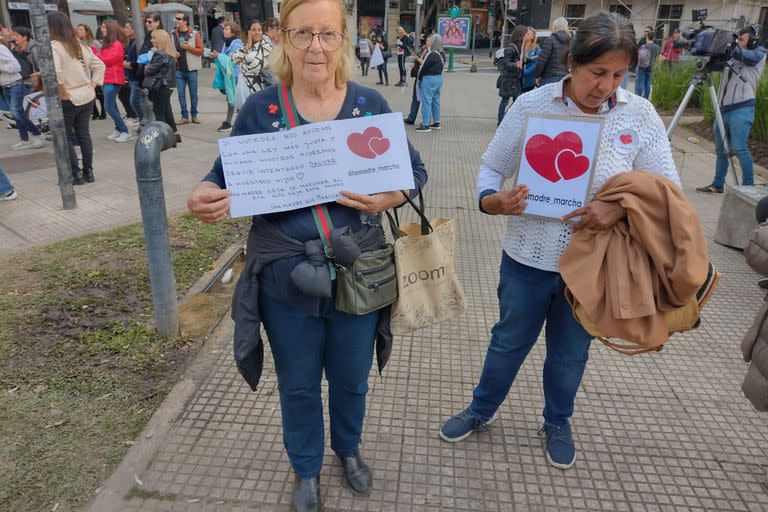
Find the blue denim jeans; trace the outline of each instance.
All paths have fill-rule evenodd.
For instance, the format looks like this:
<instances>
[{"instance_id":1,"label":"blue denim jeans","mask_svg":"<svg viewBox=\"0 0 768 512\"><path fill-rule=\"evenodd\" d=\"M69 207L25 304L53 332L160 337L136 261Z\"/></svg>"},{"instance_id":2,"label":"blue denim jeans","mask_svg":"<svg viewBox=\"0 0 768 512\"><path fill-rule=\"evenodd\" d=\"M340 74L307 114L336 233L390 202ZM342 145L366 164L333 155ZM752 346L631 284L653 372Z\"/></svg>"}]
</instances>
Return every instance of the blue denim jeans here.
<instances>
[{"instance_id":1,"label":"blue denim jeans","mask_svg":"<svg viewBox=\"0 0 768 512\"><path fill-rule=\"evenodd\" d=\"M7 176L2 168L0 168L0 196L4 196L7 195L14 190L14 188L11 183Z\"/></svg>"},{"instance_id":2,"label":"blue denim jeans","mask_svg":"<svg viewBox=\"0 0 768 512\"><path fill-rule=\"evenodd\" d=\"M187 108L186 93L186 87L189 86L191 107L191 117L195 119L198 115L198 71L176 71L176 82L177 90L181 111L181 117L185 119L189 118L190 113Z\"/></svg>"},{"instance_id":3,"label":"blue denim jeans","mask_svg":"<svg viewBox=\"0 0 768 512\"><path fill-rule=\"evenodd\" d=\"M754 120L755 107L744 107L722 113L723 121L727 139L731 150L738 158L742 172L742 185L754 186L754 169L753 160L747 145L750 130ZM729 164L729 159L725 151L719 129L715 121L714 130L717 159L716 160L716 171L713 185L717 187L723 187Z\"/></svg>"},{"instance_id":4,"label":"blue denim jeans","mask_svg":"<svg viewBox=\"0 0 768 512\"><path fill-rule=\"evenodd\" d=\"M130 89L130 102L131 106L137 115L140 122L144 119L144 114L142 104L142 94L140 85L138 81L129 81Z\"/></svg>"},{"instance_id":5,"label":"blue denim jeans","mask_svg":"<svg viewBox=\"0 0 768 512\"><path fill-rule=\"evenodd\" d=\"M9 107L17 127L21 141L29 141L29 133L38 137L41 133L37 126L30 121L24 109L23 102L25 96L31 92L30 87L24 84L20 84L7 88L3 88L3 92L5 100Z\"/></svg>"},{"instance_id":6,"label":"blue denim jeans","mask_svg":"<svg viewBox=\"0 0 768 512\"><path fill-rule=\"evenodd\" d=\"M498 124L501 124L505 114L506 108L509 103L511 98L509 97L502 96L499 104L498 113Z\"/></svg>"},{"instance_id":7,"label":"blue denim jeans","mask_svg":"<svg viewBox=\"0 0 768 512\"><path fill-rule=\"evenodd\" d=\"M350 455L358 449L365 415L368 378L372 363L374 340L379 316L378 312L356 316L337 311L331 301L327 303L323 314L315 316L270 297L262 292L260 296L260 310L275 363L281 406L284 445L294 471L303 478L310 478L319 474L323 464L324 440L323 404L321 397L321 378L324 370L329 387L328 403L330 422L331 448L340 455Z\"/></svg>"},{"instance_id":8,"label":"blue denim jeans","mask_svg":"<svg viewBox=\"0 0 768 512\"><path fill-rule=\"evenodd\" d=\"M440 123L440 97L442 82L443 80L442 75L426 75L421 78L421 93L422 99L421 104L422 124L428 126L435 124Z\"/></svg>"},{"instance_id":9,"label":"blue denim jeans","mask_svg":"<svg viewBox=\"0 0 768 512\"><path fill-rule=\"evenodd\" d=\"M573 412L575 398L587 361L591 337L576 320L564 294L565 285L559 273L539 270L517 262L504 253L502 257L498 295L500 306L500 320L494 325L480 381L474 391L470 409L481 417L491 418L505 398L522 364L535 343L546 319L546 344L547 352L543 370L543 382L545 405L543 413L545 424L565 426Z\"/></svg>"},{"instance_id":10,"label":"blue denim jeans","mask_svg":"<svg viewBox=\"0 0 768 512\"><path fill-rule=\"evenodd\" d=\"M652 69L650 66L647 68L642 68L638 67L636 73L635 94L644 98L648 99L651 91L652 75Z\"/></svg>"},{"instance_id":11,"label":"blue denim jeans","mask_svg":"<svg viewBox=\"0 0 768 512\"><path fill-rule=\"evenodd\" d=\"M121 87L120 85L114 84L105 84L102 86L104 95L105 108L108 114L113 120L116 130L122 133L124 132L128 132L128 128L123 121L117 105L117 96Z\"/></svg>"}]
</instances>

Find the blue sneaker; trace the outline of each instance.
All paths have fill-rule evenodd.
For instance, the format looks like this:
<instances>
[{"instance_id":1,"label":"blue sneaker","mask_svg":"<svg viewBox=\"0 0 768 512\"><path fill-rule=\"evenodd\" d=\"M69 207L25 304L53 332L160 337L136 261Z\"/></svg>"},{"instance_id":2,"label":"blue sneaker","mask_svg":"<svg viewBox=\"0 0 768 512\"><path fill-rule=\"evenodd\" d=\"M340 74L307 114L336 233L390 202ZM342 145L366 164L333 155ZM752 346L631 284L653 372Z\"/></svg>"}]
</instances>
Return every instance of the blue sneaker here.
<instances>
[{"instance_id":1,"label":"blue sneaker","mask_svg":"<svg viewBox=\"0 0 768 512\"><path fill-rule=\"evenodd\" d=\"M543 437L545 451L548 462L553 466L560 469L568 469L572 467L575 461L576 453L575 447L572 436L570 425L561 426L549 425L545 423L537 434Z\"/></svg>"},{"instance_id":2,"label":"blue sneaker","mask_svg":"<svg viewBox=\"0 0 768 512\"><path fill-rule=\"evenodd\" d=\"M439 432L440 437L447 442L457 442L467 438L473 431L483 432L488 430L488 426L496 419L497 414L494 414L490 419L486 419L476 414L468 408L447 420L442 426Z\"/></svg>"}]
</instances>

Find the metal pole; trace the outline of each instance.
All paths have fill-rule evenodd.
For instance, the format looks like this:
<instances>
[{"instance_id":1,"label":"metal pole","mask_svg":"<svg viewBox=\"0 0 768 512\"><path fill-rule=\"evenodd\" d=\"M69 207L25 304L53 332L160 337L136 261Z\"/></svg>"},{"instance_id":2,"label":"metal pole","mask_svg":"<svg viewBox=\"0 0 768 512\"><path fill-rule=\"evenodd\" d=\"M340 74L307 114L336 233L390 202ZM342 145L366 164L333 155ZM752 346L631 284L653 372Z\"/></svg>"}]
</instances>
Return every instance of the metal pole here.
<instances>
[{"instance_id":1,"label":"metal pole","mask_svg":"<svg viewBox=\"0 0 768 512\"><path fill-rule=\"evenodd\" d=\"M389 8L389 4L390 0L385 0L385 5L384 20L382 30L383 31L381 35L386 35L388 41L388 36L389 32L388 30Z\"/></svg>"},{"instance_id":2,"label":"metal pole","mask_svg":"<svg viewBox=\"0 0 768 512\"><path fill-rule=\"evenodd\" d=\"M420 46L420 31L421 33L420 24L420 12L423 0L416 0L415 23L415 36L414 47L416 56L420 56L421 49Z\"/></svg>"},{"instance_id":3,"label":"metal pole","mask_svg":"<svg viewBox=\"0 0 768 512\"><path fill-rule=\"evenodd\" d=\"M76 199L73 185L73 178L69 155L69 149L63 115L51 46L50 34L43 0L30 0L29 5L30 19L37 44L38 58L45 94L49 120L49 126L52 137L58 176L58 181L64 209L73 209L77 207Z\"/></svg>"},{"instance_id":4,"label":"metal pole","mask_svg":"<svg viewBox=\"0 0 768 512\"><path fill-rule=\"evenodd\" d=\"M140 9L140 5L139 0L131 0L131 10L133 22L133 26L135 33L135 44L137 53L143 44L145 35L145 30L143 20L143 15Z\"/></svg>"},{"instance_id":5,"label":"metal pole","mask_svg":"<svg viewBox=\"0 0 768 512\"><path fill-rule=\"evenodd\" d=\"M479 16L475 17L472 17L473 21L472 30L472 44L471 63L470 72L472 73L477 72L477 66L475 62L474 63L475 49L476 39L477 27L479 23Z\"/></svg>"},{"instance_id":6,"label":"metal pole","mask_svg":"<svg viewBox=\"0 0 768 512\"><path fill-rule=\"evenodd\" d=\"M175 135L168 124L156 121L147 124L142 130L134 150L135 169L147 254L154 310L158 332L164 336L174 337L179 335L179 314L167 221L166 207L162 180L160 155L162 151L175 146Z\"/></svg>"}]
</instances>

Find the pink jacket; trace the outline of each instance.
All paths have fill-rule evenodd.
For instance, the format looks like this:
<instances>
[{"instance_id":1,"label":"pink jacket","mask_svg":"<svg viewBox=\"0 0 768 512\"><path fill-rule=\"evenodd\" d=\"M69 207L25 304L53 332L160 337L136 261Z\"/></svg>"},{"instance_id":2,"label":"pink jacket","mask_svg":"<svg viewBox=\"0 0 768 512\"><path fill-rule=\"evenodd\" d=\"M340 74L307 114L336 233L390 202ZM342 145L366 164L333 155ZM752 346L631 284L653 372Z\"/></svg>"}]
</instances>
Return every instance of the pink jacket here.
<instances>
[{"instance_id":1,"label":"pink jacket","mask_svg":"<svg viewBox=\"0 0 768 512\"><path fill-rule=\"evenodd\" d=\"M104 85L112 84L123 85L125 81L124 69L123 65L124 59L124 50L123 45L118 41L114 41L110 47L101 49L97 56L104 62L106 68L104 80Z\"/></svg>"}]
</instances>

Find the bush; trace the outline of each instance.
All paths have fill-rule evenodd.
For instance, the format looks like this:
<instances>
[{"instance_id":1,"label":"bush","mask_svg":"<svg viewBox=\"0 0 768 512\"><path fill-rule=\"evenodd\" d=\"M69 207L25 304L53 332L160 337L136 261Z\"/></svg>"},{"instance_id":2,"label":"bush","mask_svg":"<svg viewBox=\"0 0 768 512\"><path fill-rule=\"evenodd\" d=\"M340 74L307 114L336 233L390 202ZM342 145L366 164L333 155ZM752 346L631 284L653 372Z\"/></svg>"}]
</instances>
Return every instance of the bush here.
<instances>
[{"instance_id":1,"label":"bush","mask_svg":"<svg viewBox=\"0 0 768 512\"><path fill-rule=\"evenodd\" d=\"M651 101L655 107L664 110L674 110L680 105L691 80L695 73L694 62L680 62L671 64L666 62L655 62L653 66ZM695 94L690 100L689 105L698 105L698 99Z\"/></svg>"}]
</instances>

